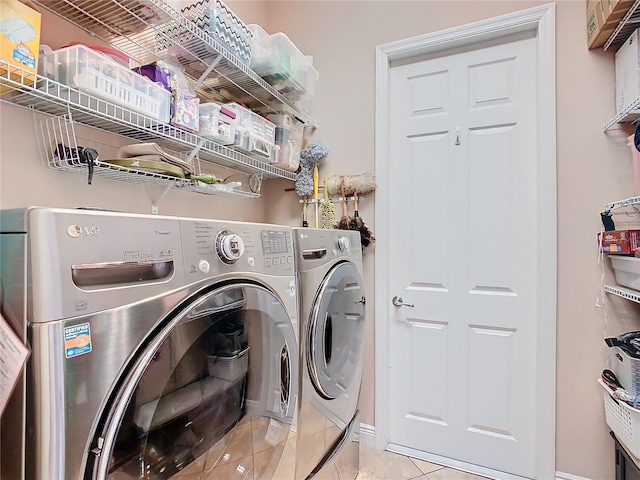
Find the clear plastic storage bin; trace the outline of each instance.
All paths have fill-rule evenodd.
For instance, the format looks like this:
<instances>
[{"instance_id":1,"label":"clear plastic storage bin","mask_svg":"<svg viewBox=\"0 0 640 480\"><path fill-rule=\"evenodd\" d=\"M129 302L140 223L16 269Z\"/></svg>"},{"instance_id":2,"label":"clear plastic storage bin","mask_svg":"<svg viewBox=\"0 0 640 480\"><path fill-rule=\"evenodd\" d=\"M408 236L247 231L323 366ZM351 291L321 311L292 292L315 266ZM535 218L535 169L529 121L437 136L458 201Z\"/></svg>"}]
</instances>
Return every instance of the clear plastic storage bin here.
<instances>
[{"instance_id":1,"label":"clear plastic storage bin","mask_svg":"<svg viewBox=\"0 0 640 480\"><path fill-rule=\"evenodd\" d=\"M280 148L277 151L277 156L274 161L275 165L283 169L294 172L298 169L300 160L300 154L303 137L304 128L304 124L287 110L285 106L274 106L264 111L263 115L275 124L275 145Z\"/></svg>"},{"instance_id":2,"label":"clear plastic storage bin","mask_svg":"<svg viewBox=\"0 0 640 480\"><path fill-rule=\"evenodd\" d=\"M319 77L317 70L313 66L313 57L303 55L293 42L283 33L276 33L269 36L259 25L249 25L254 37L254 53L251 59L251 68L266 81L288 98L295 101L312 97L315 90L315 85Z\"/></svg>"},{"instance_id":3,"label":"clear plastic storage bin","mask_svg":"<svg viewBox=\"0 0 640 480\"><path fill-rule=\"evenodd\" d=\"M216 103L212 102L200 105L199 113L200 131L200 135L223 145L229 145L234 144L237 121L236 113L229 109Z\"/></svg>"},{"instance_id":4,"label":"clear plastic storage bin","mask_svg":"<svg viewBox=\"0 0 640 480\"><path fill-rule=\"evenodd\" d=\"M107 56L82 45L75 45L54 51L49 54L42 54L40 62L40 70L42 75L58 82L78 89L124 107L138 112L165 123L169 122L171 94L161 86L119 64Z\"/></svg>"},{"instance_id":5,"label":"clear plastic storage bin","mask_svg":"<svg viewBox=\"0 0 640 480\"><path fill-rule=\"evenodd\" d=\"M256 154L271 160L274 158L275 136L275 125L270 121L256 113L234 102L222 105L236 114L237 122L233 145L250 153Z\"/></svg>"}]
</instances>

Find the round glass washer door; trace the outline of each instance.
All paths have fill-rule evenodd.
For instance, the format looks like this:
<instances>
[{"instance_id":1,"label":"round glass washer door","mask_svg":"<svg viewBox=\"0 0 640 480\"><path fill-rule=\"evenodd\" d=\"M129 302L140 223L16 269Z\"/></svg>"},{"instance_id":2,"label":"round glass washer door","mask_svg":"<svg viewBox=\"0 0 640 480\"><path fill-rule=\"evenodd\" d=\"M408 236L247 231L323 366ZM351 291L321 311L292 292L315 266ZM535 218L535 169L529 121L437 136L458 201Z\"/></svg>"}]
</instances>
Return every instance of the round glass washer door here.
<instances>
[{"instance_id":1,"label":"round glass washer door","mask_svg":"<svg viewBox=\"0 0 640 480\"><path fill-rule=\"evenodd\" d=\"M359 381L355 377L360 367L362 345L364 334L364 325L365 299L362 277L353 264L346 262L337 265L325 277L318 290L308 324L307 333L307 365L312 383L319 394L326 399L335 399L348 390L354 380Z\"/></svg>"},{"instance_id":2,"label":"round glass washer door","mask_svg":"<svg viewBox=\"0 0 640 480\"><path fill-rule=\"evenodd\" d=\"M212 456L220 462L216 445L222 440L249 453L256 444L265 445L286 440L293 418L297 389L295 380L299 374L295 362L297 351L295 332L289 316L280 300L266 288L253 284L237 283L219 287L196 295L188 306L181 308L156 331L151 333L129 367L104 414L104 422L98 431L86 477L116 480L150 478L161 480L171 477L203 455ZM229 443L232 436L246 425L251 426L250 435L238 435L238 445ZM277 464L282 451L272 448L270 462ZM250 415L252 422L239 424L245 414ZM253 430L253 420L260 428ZM247 402L252 404L251 411L247 410Z\"/></svg>"}]
</instances>

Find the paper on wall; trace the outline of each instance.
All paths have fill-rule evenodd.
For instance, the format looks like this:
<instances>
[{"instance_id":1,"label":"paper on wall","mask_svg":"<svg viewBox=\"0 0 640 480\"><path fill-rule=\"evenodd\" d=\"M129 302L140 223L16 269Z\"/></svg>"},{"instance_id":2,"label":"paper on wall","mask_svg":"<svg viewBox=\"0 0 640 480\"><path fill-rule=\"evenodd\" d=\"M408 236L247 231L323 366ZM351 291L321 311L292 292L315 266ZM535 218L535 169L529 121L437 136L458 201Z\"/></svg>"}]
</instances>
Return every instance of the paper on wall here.
<instances>
[{"instance_id":1,"label":"paper on wall","mask_svg":"<svg viewBox=\"0 0 640 480\"><path fill-rule=\"evenodd\" d=\"M29 355L29 349L24 345L13 331L5 319L0 314L0 415L2 414L6 406L17 381Z\"/></svg>"}]
</instances>

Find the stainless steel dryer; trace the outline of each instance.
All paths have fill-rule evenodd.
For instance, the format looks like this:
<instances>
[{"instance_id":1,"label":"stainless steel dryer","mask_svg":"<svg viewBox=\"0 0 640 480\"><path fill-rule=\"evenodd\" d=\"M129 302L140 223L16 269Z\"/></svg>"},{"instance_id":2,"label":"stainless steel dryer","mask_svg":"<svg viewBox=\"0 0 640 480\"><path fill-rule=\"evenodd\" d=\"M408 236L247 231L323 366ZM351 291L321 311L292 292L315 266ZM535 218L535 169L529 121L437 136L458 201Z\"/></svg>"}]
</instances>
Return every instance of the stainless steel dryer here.
<instances>
[{"instance_id":1,"label":"stainless steel dryer","mask_svg":"<svg viewBox=\"0 0 640 480\"><path fill-rule=\"evenodd\" d=\"M358 402L362 373L362 348L365 324L365 296L362 275L362 249L358 232L349 231L301 228L293 228L300 296L300 359L301 371L300 404L297 423L297 440L296 479L318 478L353 479L357 476L359 467L359 444L354 440L359 428Z\"/></svg>"},{"instance_id":2,"label":"stainless steel dryer","mask_svg":"<svg viewBox=\"0 0 640 480\"><path fill-rule=\"evenodd\" d=\"M269 478L279 465L296 407L298 383L297 298L291 231L288 227L72 209L35 208L0 212L0 276L4 290L3 315L33 351L1 424L1 479L168 478L176 474L206 472L207 479L229 479L229 471Z\"/></svg>"}]
</instances>

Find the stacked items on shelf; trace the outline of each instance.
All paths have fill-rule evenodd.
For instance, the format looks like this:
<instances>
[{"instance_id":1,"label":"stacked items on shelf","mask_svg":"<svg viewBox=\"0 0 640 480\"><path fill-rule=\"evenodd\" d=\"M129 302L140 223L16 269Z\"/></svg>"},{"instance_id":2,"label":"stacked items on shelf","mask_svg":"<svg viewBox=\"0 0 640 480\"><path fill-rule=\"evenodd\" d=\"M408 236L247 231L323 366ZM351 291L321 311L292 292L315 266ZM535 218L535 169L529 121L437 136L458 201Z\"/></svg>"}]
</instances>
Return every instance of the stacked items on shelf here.
<instances>
[{"instance_id":1,"label":"stacked items on shelf","mask_svg":"<svg viewBox=\"0 0 640 480\"><path fill-rule=\"evenodd\" d=\"M592 49L604 46L614 32L618 24L623 18L634 2L631 0L617 0L613 1L587 0L586 4L587 36L588 48Z\"/></svg>"},{"instance_id":2,"label":"stacked items on shelf","mask_svg":"<svg viewBox=\"0 0 640 480\"><path fill-rule=\"evenodd\" d=\"M275 125L267 119L252 111L234 102L223 105L224 107L234 113L237 119L237 123L233 145L241 150L264 157L270 161L274 161L277 157L275 146Z\"/></svg>"},{"instance_id":3,"label":"stacked items on shelf","mask_svg":"<svg viewBox=\"0 0 640 480\"><path fill-rule=\"evenodd\" d=\"M640 457L640 412L638 408L640 400L640 332L634 331L617 336L606 338L605 342L609 349L609 355L611 366L611 370L605 368L598 382L603 389L606 422L615 434L617 439L636 457Z\"/></svg>"},{"instance_id":4,"label":"stacked items on shelf","mask_svg":"<svg viewBox=\"0 0 640 480\"><path fill-rule=\"evenodd\" d=\"M250 66L261 77L285 96L300 106L303 110L308 111L315 89L315 85L319 77L317 70L313 66L313 57L305 56L285 34L280 32L269 35L264 29L258 25L253 24L248 26L253 34L253 50Z\"/></svg>"},{"instance_id":5,"label":"stacked items on shelf","mask_svg":"<svg viewBox=\"0 0 640 480\"><path fill-rule=\"evenodd\" d=\"M80 155L52 156L51 145L45 145L46 165L67 171L84 171L96 167L97 176L113 178L104 168L126 181L127 169L136 175L132 183L172 183L181 188L201 174L200 161L241 172L249 179L246 194L257 195L263 174L293 179L299 163L299 155L305 123L318 126L300 106L303 99L310 100L317 76L310 57L304 57L284 34L266 35L274 46L261 72L276 88L268 84L249 68L252 56L253 32L221 0L200 0L178 11L164 2L154 2L138 12L116 1L96 3L61 0L36 3L94 34L97 38L114 46L72 44L55 51L44 48L40 55L39 78L31 90L24 88L26 81L15 82L5 73L0 79L2 85L14 90L14 94L6 98L21 106L37 101L37 109L56 116L58 125L43 125L43 131L56 130L78 122L148 143L156 141L164 148L178 149L195 170L181 175L167 164L160 169L139 159L116 158L113 154L90 161ZM74 151L69 141L61 144L65 152L90 151L83 147ZM193 184L200 188L205 180L198 180Z\"/></svg>"},{"instance_id":6,"label":"stacked items on shelf","mask_svg":"<svg viewBox=\"0 0 640 480\"><path fill-rule=\"evenodd\" d=\"M160 85L128 69L128 63L126 66L100 51L81 44L77 44L52 51L49 47L43 46L39 66L39 71L41 75L61 83L146 115L163 123L169 122L171 94Z\"/></svg>"},{"instance_id":7,"label":"stacked items on shelf","mask_svg":"<svg viewBox=\"0 0 640 480\"><path fill-rule=\"evenodd\" d=\"M282 106L266 107L260 110L265 117L275 125L275 143L277 150L277 154L274 159L274 165L280 168L293 172L298 170L300 162L300 154L302 146L304 127L303 123L293 115L287 111L286 107Z\"/></svg>"},{"instance_id":8,"label":"stacked items on shelf","mask_svg":"<svg viewBox=\"0 0 640 480\"><path fill-rule=\"evenodd\" d=\"M606 421L618 440L635 456L640 456L640 410L638 406L640 399L640 332L634 331L614 337L609 336L603 340L609 348L609 369L604 370L598 382L603 390L605 415ZM597 235L600 252L610 258L618 286L603 285L603 290L629 300L640 303L640 258L635 255L640 256L640 230L632 227L616 229L612 214L613 210L633 206L640 202L640 198L636 197L607 205L601 216L604 230Z\"/></svg>"},{"instance_id":9,"label":"stacked items on shelf","mask_svg":"<svg viewBox=\"0 0 640 480\"><path fill-rule=\"evenodd\" d=\"M219 42L243 63L249 65L252 52L252 32L237 15L220 0L200 0L185 7L181 10L182 14L196 24L196 26L202 29Z\"/></svg>"}]
</instances>

